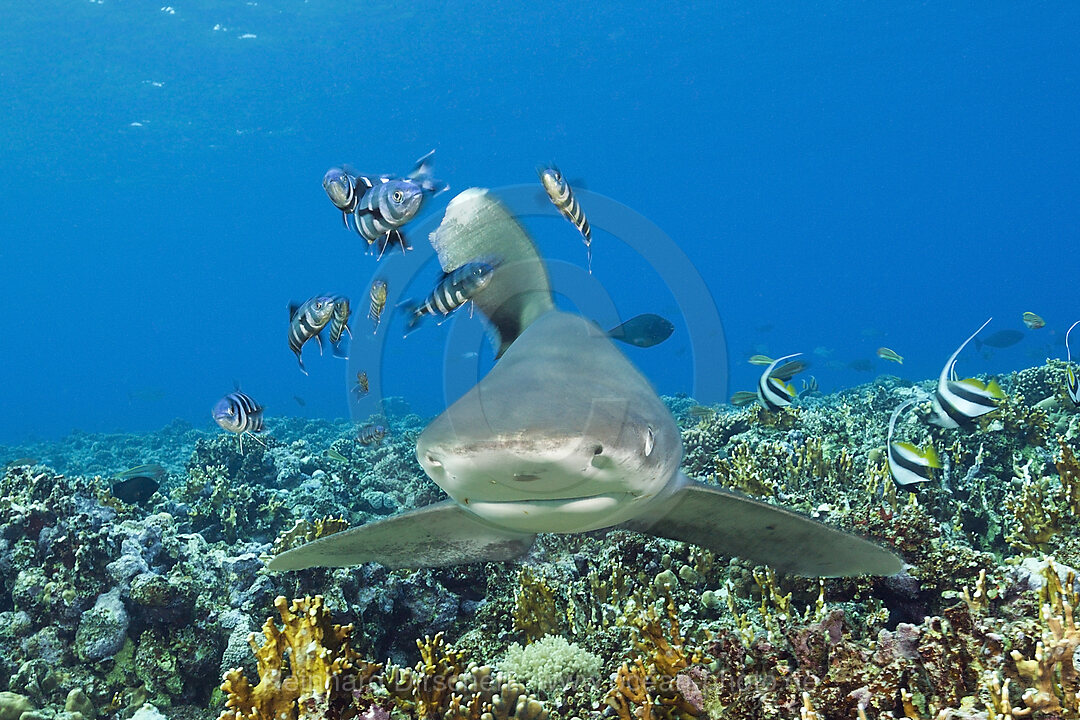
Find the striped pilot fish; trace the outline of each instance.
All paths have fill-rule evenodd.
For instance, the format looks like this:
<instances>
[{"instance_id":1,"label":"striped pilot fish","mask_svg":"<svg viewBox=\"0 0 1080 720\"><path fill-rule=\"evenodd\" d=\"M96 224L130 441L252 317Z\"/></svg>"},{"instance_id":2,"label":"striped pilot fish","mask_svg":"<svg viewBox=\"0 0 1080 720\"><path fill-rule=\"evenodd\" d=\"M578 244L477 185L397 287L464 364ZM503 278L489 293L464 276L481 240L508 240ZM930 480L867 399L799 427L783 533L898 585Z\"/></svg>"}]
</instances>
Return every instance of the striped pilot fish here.
<instances>
[{"instance_id":1,"label":"striped pilot fish","mask_svg":"<svg viewBox=\"0 0 1080 720\"><path fill-rule=\"evenodd\" d=\"M252 437L265 446L254 434L264 431L263 408L249 396L238 390L227 395L217 402L212 411L212 416L219 426L228 431L237 434L241 453L243 453L242 441L244 434L252 434Z\"/></svg>"},{"instance_id":2,"label":"striped pilot fish","mask_svg":"<svg viewBox=\"0 0 1080 720\"><path fill-rule=\"evenodd\" d=\"M893 435L896 422L900 414L913 403L915 399L911 399L897 407L890 419L887 442L887 459L890 475L899 489L908 490L933 479L933 471L942 467L939 457L931 444L922 449L909 442L893 442Z\"/></svg>"},{"instance_id":3,"label":"striped pilot fish","mask_svg":"<svg viewBox=\"0 0 1080 720\"><path fill-rule=\"evenodd\" d=\"M364 427L359 430L356 438L359 443L365 445L379 445L387 433L386 427L378 424L372 424Z\"/></svg>"},{"instance_id":4,"label":"striped pilot fish","mask_svg":"<svg viewBox=\"0 0 1080 720\"><path fill-rule=\"evenodd\" d=\"M400 245L403 251L410 249L401 228L417 215L426 196L437 194L448 188L446 184L434 178L432 174L433 151L418 160L415 168L405 179L389 175L375 176L353 175L341 168L332 168L324 175L323 187L331 201L342 213L345 226L349 227L348 217L352 216L352 228L366 240L369 246L377 245L380 257L392 245Z\"/></svg>"},{"instance_id":5,"label":"striped pilot fish","mask_svg":"<svg viewBox=\"0 0 1080 720\"><path fill-rule=\"evenodd\" d=\"M792 385L775 376L774 372L779 364L788 359L800 356L803 353L797 353L779 358L771 362L759 378L757 392L757 398L762 407L771 412L776 412L785 407L790 406L796 395L796 391Z\"/></svg>"},{"instance_id":6,"label":"striped pilot fish","mask_svg":"<svg viewBox=\"0 0 1080 720\"><path fill-rule=\"evenodd\" d=\"M386 281L381 279L375 279L372 284L369 291L370 301L368 317L373 323L373 334L377 332L380 324L381 316L387 301L388 286Z\"/></svg>"},{"instance_id":7,"label":"striped pilot fish","mask_svg":"<svg viewBox=\"0 0 1080 720\"><path fill-rule=\"evenodd\" d=\"M587 260L589 272L591 275L591 228L570 186L564 178L560 170L553 165L539 167L537 171L545 191L551 201L564 217L568 219L578 230L582 235L587 251Z\"/></svg>"},{"instance_id":8,"label":"striped pilot fish","mask_svg":"<svg viewBox=\"0 0 1080 720\"><path fill-rule=\"evenodd\" d=\"M351 339L352 333L348 326L348 322L351 312L349 299L341 294L332 296L333 308L330 324L329 339L334 348L335 357L347 358L348 356L340 352L340 344L344 333L348 333Z\"/></svg>"},{"instance_id":9,"label":"striped pilot fish","mask_svg":"<svg viewBox=\"0 0 1080 720\"><path fill-rule=\"evenodd\" d=\"M968 425L978 418L997 409L998 402L1005 397L996 380L985 383L975 378L957 379L955 365L960 352L991 322L991 317L951 355L941 372L933 400L933 416L928 421L943 428L957 428L963 425Z\"/></svg>"},{"instance_id":10,"label":"striped pilot fish","mask_svg":"<svg viewBox=\"0 0 1080 720\"><path fill-rule=\"evenodd\" d=\"M1075 370L1071 361L1071 351L1069 345L1069 336L1071 332L1080 322L1079 320L1069 328L1066 334L1065 341L1067 352L1066 378L1068 395L1074 405L1080 405L1080 385Z\"/></svg>"},{"instance_id":11,"label":"striped pilot fish","mask_svg":"<svg viewBox=\"0 0 1080 720\"><path fill-rule=\"evenodd\" d=\"M301 353L303 345L313 337L318 341L321 355L323 349L320 333L334 317L335 305L334 297L325 295L311 298L300 305L290 303L289 310L289 321L288 340L290 349L296 354L300 368L304 374L308 374L304 366Z\"/></svg>"},{"instance_id":12,"label":"striped pilot fish","mask_svg":"<svg viewBox=\"0 0 1080 720\"><path fill-rule=\"evenodd\" d=\"M470 301L472 297L486 287L494 273L495 265L487 262L475 262L465 264L446 274L425 301L419 304L408 301L402 304L409 309L410 315L407 325L406 333L411 332L426 315L447 317L458 308Z\"/></svg>"}]
</instances>

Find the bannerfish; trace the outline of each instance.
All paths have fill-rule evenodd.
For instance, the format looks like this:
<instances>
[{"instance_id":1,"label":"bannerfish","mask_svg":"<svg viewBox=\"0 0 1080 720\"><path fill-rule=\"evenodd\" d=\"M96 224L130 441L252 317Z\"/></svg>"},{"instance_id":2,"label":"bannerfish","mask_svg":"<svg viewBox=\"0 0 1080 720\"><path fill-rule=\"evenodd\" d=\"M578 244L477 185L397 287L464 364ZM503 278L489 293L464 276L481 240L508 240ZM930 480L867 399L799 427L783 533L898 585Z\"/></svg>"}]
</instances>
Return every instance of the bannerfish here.
<instances>
[{"instance_id":1,"label":"bannerfish","mask_svg":"<svg viewBox=\"0 0 1080 720\"><path fill-rule=\"evenodd\" d=\"M380 279L375 279L372 284L369 291L370 301L368 314L368 318L372 321L373 327L373 334L377 332L380 324L381 316L387 300L388 286L387 281Z\"/></svg>"},{"instance_id":2,"label":"bannerfish","mask_svg":"<svg viewBox=\"0 0 1080 720\"><path fill-rule=\"evenodd\" d=\"M913 399L900 404L893 413L890 420L887 439L887 460L890 474L897 487L903 490L910 490L922 483L932 481L933 471L942 467L939 457L930 443L923 450L908 442L893 442L894 428L899 415L915 401Z\"/></svg>"},{"instance_id":3,"label":"bannerfish","mask_svg":"<svg viewBox=\"0 0 1080 720\"><path fill-rule=\"evenodd\" d=\"M1025 325L1030 329L1039 329L1045 326L1045 320L1035 313L1031 312L1023 312L1022 319Z\"/></svg>"},{"instance_id":4,"label":"bannerfish","mask_svg":"<svg viewBox=\"0 0 1080 720\"><path fill-rule=\"evenodd\" d=\"M900 364L903 364L903 357L898 354L889 348L885 347L879 347L876 354L880 358Z\"/></svg>"},{"instance_id":5,"label":"bannerfish","mask_svg":"<svg viewBox=\"0 0 1080 720\"><path fill-rule=\"evenodd\" d=\"M366 371L358 371L356 378L356 381L352 390L359 401L369 393L369 380Z\"/></svg>"},{"instance_id":6,"label":"bannerfish","mask_svg":"<svg viewBox=\"0 0 1080 720\"><path fill-rule=\"evenodd\" d=\"M352 333L348 326L348 321L351 314L350 302L348 298L342 295L332 295L333 309L330 324L329 340L334 347L334 354L338 357L347 358L347 356L340 353L339 345L345 332L351 339Z\"/></svg>"},{"instance_id":7,"label":"bannerfish","mask_svg":"<svg viewBox=\"0 0 1080 720\"><path fill-rule=\"evenodd\" d=\"M1005 396L995 379L986 384L977 379L971 378L961 380L956 379L955 364L960 353L992 319L991 317L952 354L940 373L938 383L933 399L933 415L929 422L944 428L955 428L969 424L979 417L995 410L998 402Z\"/></svg>"},{"instance_id":8,"label":"bannerfish","mask_svg":"<svg viewBox=\"0 0 1080 720\"><path fill-rule=\"evenodd\" d=\"M477 293L481 291L490 282L496 267L489 262L470 262L446 273L426 300L418 304L412 301L406 301L403 305L409 313L406 332L412 332L426 315L447 317L453 312L466 303Z\"/></svg>"},{"instance_id":9,"label":"bannerfish","mask_svg":"<svg viewBox=\"0 0 1080 720\"><path fill-rule=\"evenodd\" d=\"M790 406L796 395L794 387L773 375L777 365L785 360L801 355L803 353L796 353L774 360L760 376L758 383L757 398L763 408L771 412L777 412L783 407Z\"/></svg>"},{"instance_id":10,"label":"bannerfish","mask_svg":"<svg viewBox=\"0 0 1080 720\"><path fill-rule=\"evenodd\" d=\"M237 434L241 455L243 451L242 442L244 434L250 434L258 443L266 445L255 435L264 431L263 407L246 394L238 390L223 397L214 407L212 411L212 417L223 429Z\"/></svg>"},{"instance_id":11,"label":"bannerfish","mask_svg":"<svg viewBox=\"0 0 1080 720\"><path fill-rule=\"evenodd\" d=\"M359 430L356 438L359 443L363 445L376 445L380 443L385 436L387 431L384 425L378 424L372 424L364 427Z\"/></svg>"},{"instance_id":12,"label":"bannerfish","mask_svg":"<svg viewBox=\"0 0 1080 720\"><path fill-rule=\"evenodd\" d=\"M666 319L658 315L652 314L643 314L634 317L608 331L609 337L643 349L654 346L668 339L674 330L674 325Z\"/></svg>"},{"instance_id":13,"label":"bannerfish","mask_svg":"<svg viewBox=\"0 0 1080 720\"><path fill-rule=\"evenodd\" d=\"M1069 344L1069 334L1080 322L1076 321L1065 334L1065 343L1067 351L1066 381L1067 387L1067 392L1074 405L1080 405L1080 380L1079 382L1071 360L1071 350Z\"/></svg>"},{"instance_id":14,"label":"bannerfish","mask_svg":"<svg viewBox=\"0 0 1080 720\"><path fill-rule=\"evenodd\" d=\"M984 346L1001 349L1009 347L1018 343L1024 338L1024 333L1018 330L1007 329L996 332L984 339L975 338L975 346L976 350L980 350Z\"/></svg>"},{"instance_id":15,"label":"bannerfish","mask_svg":"<svg viewBox=\"0 0 1080 720\"><path fill-rule=\"evenodd\" d=\"M684 446L673 416L644 377L596 324L581 316L555 309L545 269L528 236L505 208L489 192L471 188L452 200L432 240L445 269L493 255L514 256L530 292L501 292L502 275L473 299L478 310L496 327L492 337L501 357L485 377L427 426L416 441L416 457L428 476L446 491L451 499L327 536L275 556L267 562L270 570L296 570L317 566L340 567L375 561L391 568L430 567L513 559L529 551L538 532L577 533L613 526L697 545L715 552L767 564L781 572L821 576L890 575L901 571L901 559L878 545L786 509L690 479L680 472Z\"/></svg>"},{"instance_id":16,"label":"bannerfish","mask_svg":"<svg viewBox=\"0 0 1080 720\"><path fill-rule=\"evenodd\" d=\"M549 198L562 215L576 227L582 236L587 250L587 263L589 275L591 272L591 229L588 221L575 195L559 169L553 165L539 167L537 171L541 182Z\"/></svg>"},{"instance_id":17,"label":"bannerfish","mask_svg":"<svg viewBox=\"0 0 1080 720\"><path fill-rule=\"evenodd\" d=\"M335 302L332 296L323 295L314 297L298 305L294 303L289 305L289 320L288 339L289 347L297 356L300 368L304 374L308 374L304 366L301 353L303 345L313 337L317 340L321 355L323 351L320 333L333 318L335 309Z\"/></svg>"}]
</instances>

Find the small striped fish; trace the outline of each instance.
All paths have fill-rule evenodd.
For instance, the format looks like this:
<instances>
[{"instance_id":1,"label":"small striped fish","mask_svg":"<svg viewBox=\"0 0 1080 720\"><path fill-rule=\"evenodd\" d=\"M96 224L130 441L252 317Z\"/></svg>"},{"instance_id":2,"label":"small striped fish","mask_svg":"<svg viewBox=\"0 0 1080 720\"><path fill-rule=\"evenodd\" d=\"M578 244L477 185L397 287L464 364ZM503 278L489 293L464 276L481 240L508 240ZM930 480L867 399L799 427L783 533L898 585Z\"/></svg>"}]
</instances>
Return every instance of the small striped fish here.
<instances>
[{"instance_id":1,"label":"small striped fish","mask_svg":"<svg viewBox=\"0 0 1080 720\"><path fill-rule=\"evenodd\" d=\"M313 337L317 339L322 354L322 341L319 334L333 318L335 306L333 297L324 295L311 298L300 305L290 303L289 310L289 321L288 339L289 347L297 356L300 368L304 374L309 374L304 367L301 353L303 345Z\"/></svg>"},{"instance_id":2,"label":"small striped fish","mask_svg":"<svg viewBox=\"0 0 1080 720\"><path fill-rule=\"evenodd\" d=\"M418 160L413 172L403 179L390 175L372 176L354 175L341 168L332 168L324 175L323 186L331 201L342 213L345 226L350 227L348 217L352 217L352 228L366 240L369 246L377 245L380 257L392 245L401 245L403 252L411 248L400 229L417 215L426 196L437 194L449 187L432 176L433 151Z\"/></svg>"},{"instance_id":3,"label":"small striped fish","mask_svg":"<svg viewBox=\"0 0 1080 720\"><path fill-rule=\"evenodd\" d=\"M757 397L762 407L771 412L776 412L785 407L790 406L796 395L795 389L784 381L774 376L774 372L779 364L785 360L801 355L803 353L796 353L773 360L760 377L758 382Z\"/></svg>"},{"instance_id":4,"label":"small striped fish","mask_svg":"<svg viewBox=\"0 0 1080 720\"><path fill-rule=\"evenodd\" d=\"M538 173L542 184L549 198L562 215L570 221L582 235L587 251L587 260L589 273L591 274L591 228L571 188L557 167L551 165L538 168Z\"/></svg>"},{"instance_id":5,"label":"small striped fish","mask_svg":"<svg viewBox=\"0 0 1080 720\"><path fill-rule=\"evenodd\" d=\"M469 301L489 283L495 269L492 264L484 262L475 262L466 264L446 274L426 300L418 305L407 302L404 306L412 308L407 327L407 332L411 332L426 315L445 317Z\"/></svg>"},{"instance_id":6,"label":"small striped fish","mask_svg":"<svg viewBox=\"0 0 1080 720\"><path fill-rule=\"evenodd\" d=\"M253 438L263 444L254 434L264 431L263 408L249 396L238 390L223 397L214 407L212 411L212 417L223 429L237 434L240 446L240 452L243 453L242 440L244 434L252 434Z\"/></svg>"},{"instance_id":7,"label":"small striped fish","mask_svg":"<svg viewBox=\"0 0 1080 720\"><path fill-rule=\"evenodd\" d=\"M933 471L942 467L940 460L932 445L922 449L909 442L893 442L893 435L896 422L902 411L913 403L914 398L900 405L893 413L890 420L887 439L887 460L890 474L897 487L903 490L908 490L920 484L933 480Z\"/></svg>"},{"instance_id":8,"label":"small striped fish","mask_svg":"<svg viewBox=\"0 0 1080 720\"><path fill-rule=\"evenodd\" d=\"M986 384L975 378L957 379L955 365L960 352L991 322L990 318L952 354L939 375L939 380L932 402L934 415L928 420L933 424L946 428L957 428L963 425L968 425L981 416L994 411L1004 394L995 379Z\"/></svg>"},{"instance_id":9,"label":"small striped fish","mask_svg":"<svg viewBox=\"0 0 1080 720\"><path fill-rule=\"evenodd\" d=\"M1071 332L1080 322L1078 321L1069 328L1066 334L1065 341L1067 352L1067 363L1066 370L1067 392L1069 397L1074 405L1080 405L1080 384L1071 361L1071 351L1069 345L1069 336Z\"/></svg>"},{"instance_id":10,"label":"small striped fish","mask_svg":"<svg viewBox=\"0 0 1080 720\"><path fill-rule=\"evenodd\" d=\"M356 378L356 382L352 390L359 401L369 393L369 380L366 371L358 371Z\"/></svg>"},{"instance_id":11,"label":"small striped fish","mask_svg":"<svg viewBox=\"0 0 1080 720\"><path fill-rule=\"evenodd\" d=\"M333 303L333 312L330 324L329 340L334 347L334 353L335 357L347 358L348 356L340 351L340 344L344 333L348 333L351 339L352 333L348 326L348 322L351 312L349 299L341 295L333 295L332 299Z\"/></svg>"},{"instance_id":12,"label":"small striped fish","mask_svg":"<svg viewBox=\"0 0 1080 720\"><path fill-rule=\"evenodd\" d=\"M367 445L378 445L385 436L387 432L386 428L382 425L367 425L359 430L357 436L357 440L360 444Z\"/></svg>"},{"instance_id":13,"label":"small striped fish","mask_svg":"<svg viewBox=\"0 0 1080 720\"><path fill-rule=\"evenodd\" d=\"M388 286L386 281L381 279L375 279L370 288L370 301L368 317L372 322L374 327L373 334L377 332L380 324L381 316L387 301Z\"/></svg>"}]
</instances>

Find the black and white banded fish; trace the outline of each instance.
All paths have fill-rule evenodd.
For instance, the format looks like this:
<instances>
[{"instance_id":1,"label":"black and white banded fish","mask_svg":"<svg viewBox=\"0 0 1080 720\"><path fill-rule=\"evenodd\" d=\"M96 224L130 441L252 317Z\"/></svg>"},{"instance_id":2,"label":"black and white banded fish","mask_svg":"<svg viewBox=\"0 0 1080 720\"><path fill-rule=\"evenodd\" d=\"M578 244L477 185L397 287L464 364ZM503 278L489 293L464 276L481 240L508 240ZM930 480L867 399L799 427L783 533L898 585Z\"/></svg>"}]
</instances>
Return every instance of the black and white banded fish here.
<instances>
[{"instance_id":1,"label":"black and white banded fish","mask_svg":"<svg viewBox=\"0 0 1080 720\"><path fill-rule=\"evenodd\" d=\"M587 258L588 270L591 275L591 229L588 221L570 186L566 181L559 169L553 165L538 167L538 174L545 191L551 201L564 217L568 219L578 230L582 235L587 251Z\"/></svg>"},{"instance_id":2,"label":"black and white banded fish","mask_svg":"<svg viewBox=\"0 0 1080 720\"><path fill-rule=\"evenodd\" d=\"M774 372L779 364L785 360L799 356L803 353L797 353L779 358L771 362L759 378L757 392L757 399L763 408L771 412L776 412L785 407L790 406L797 393L794 387L774 375Z\"/></svg>"},{"instance_id":3,"label":"black and white banded fish","mask_svg":"<svg viewBox=\"0 0 1080 720\"><path fill-rule=\"evenodd\" d=\"M997 409L998 402L1004 398L1004 394L995 379L985 383L975 378L957 379L955 365L960 352L991 322L991 317L951 355L941 372L932 403L934 415L928 421L943 428L955 428L970 424L979 417Z\"/></svg>"},{"instance_id":4,"label":"black and white banded fish","mask_svg":"<svg viewBox=\"0 0 1080 720\"><path fill-rule=\"evenodd\" d=\"M243 453L242 441L244 434L252 434L252 437L265 446L254 434L264 431L263 408L249 396L238 390L227 395L217 402L212 411L212 416L219 426L228 431L237 434L241 453Z\"/></svg>"},{"instance_id":5,"label":"black and white banded fish","mask_svg":"<svg viewBox=\"0 0 1080 720\"><path fill-rule=\"evenodd\" d=\"M482 290L490 281L495 269L493 264L485 262L474 262L465 264L446 274L426 300L419 304L409 301L402 304L410 312L406 333L411 332L426 315L447 317L454 311L471 300L473 296Z\"/></svg>"},{"instance_id":6,"label":"black and white banded fish","mask_svg":"<svg viewBox=\"0 0 1080 720\"><path fill-rule=\"evenodd\" d=\"M1071 332L1080 322L1076 321L1068 330L1065 337L1065 341L1067 352L1066 380L1067 386L1067 393L1074 405L1080 405L1080 384L1071 360L1071 350L1069 344L1069 336Z\"/></svg>"},{"instance_id":7,"label":"black and white banded fish","mask_svg":"<svg viewBox=\"0 0 1080 720\"><path fill-rule=\"evenodd\" d=\"M942 467L939 457L931 444L922 449L909 442L893 442L893 435L896 422L900 414L913 403L915 399L911 399L898 406L891 416L887 439L887 461L890 474L897 487L904 491L913 488L920 484L933 480L933 471Z\"/></svg>"},{"instance_id":8,"label":"black and white banded fish","mask_svg":"<svg viewBox=\"0 0 1080 720\"><path fill-rule=\"evenodd\" d=\"M340 168L333 168L324 175L323 186L334 205L342 211L345 224L349 228L348 216L352 217L352 228L366 240L369 246L377 245L380 257L391 245L399 244L404 252L410 248L401 230L419 211L426 196L437 194L449 187L432 176L433 151L418 160L415 168L405 179L390 175L374 176L354 175Z\"/></svg>"},{"instance_id":9,"label":"black and white banded fish","mask_svg":"<svg viewBox=\"0 0 1080 720\"><path fill-rule=\"evenodd\" d=\"M330 324L329 339L334 348L334 354L337 357L345 358L349 357L341 352L340 345L344 333L348 333L351 339L352 333L348 326L348 321L351 314L350 302L348 298L342 295L333 295L332 299L333 303L333 312Z\"/></svg>"},{"instance_id":10,"label":"black and white banded fish","mask_svg":"<svg viewBox=\"0 0 1080 720\"><path fill-rule=\"evenodd\" d=\"M378 445L388 432L384 425L372 424L364 427L359 430L357 436L357 440L360 444L367 445Z\"/></svg>"},{"instance_id":11,"label":"black and white banded fish","mask_svg":"<svg viewBox=\"0 0 1080 720\"><path fill-rule=\"evenodd\" d=\"M289 346L297 356L300 368L304 374L308 374L304 366L301 353L303 345L313 337L318 341L321 355L323 349L320 333L333 318L335 305L333 297L324 295L311 298L300 305L290 303L289 310L289 323L288 338Z\"/></svg>"},{"instance_id":12,"label":"black and white banded fish","mask_svg":"<svg viewBox=\"0 0 1080 720\"><path fill-rule=\"evenodd\" d=\"M368 317L373 323L373 333L377 333L380 324L381 316L387 302L388 286L387 282L382 279L375 279L372 284L369 291L370 301Z\"/></svg>"}]
</instances>

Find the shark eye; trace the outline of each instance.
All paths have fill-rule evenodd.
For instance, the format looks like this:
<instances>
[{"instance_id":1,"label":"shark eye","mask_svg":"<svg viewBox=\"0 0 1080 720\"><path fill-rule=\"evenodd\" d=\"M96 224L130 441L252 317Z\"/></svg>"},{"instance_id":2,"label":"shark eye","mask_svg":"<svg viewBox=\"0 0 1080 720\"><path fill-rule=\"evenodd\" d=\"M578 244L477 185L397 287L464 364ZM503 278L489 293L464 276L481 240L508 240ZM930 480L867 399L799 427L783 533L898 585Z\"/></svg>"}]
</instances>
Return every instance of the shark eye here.
<instances>
[{"instance_id":1,"label":"shark eye","mask_svg":"<svg viewBox=\"0 0 1080 720\"><path fill-rule=\"evenodd\" d=\"M646 457L650 457L655 445L655 438L653 430L650 426L646 434L644 446L644 453Z\"/></svg>"},{"instance_id":2,"label":"shark eye","mask_svg":"<svg viewBox=\"0 0 1080 720\"><path fill-rule=\"evenodd\" d=\"M401 203L404 197L404 193L400 190L396 190L393 194L393 201L397 203Z\"/></svg>"}]
</instances>

